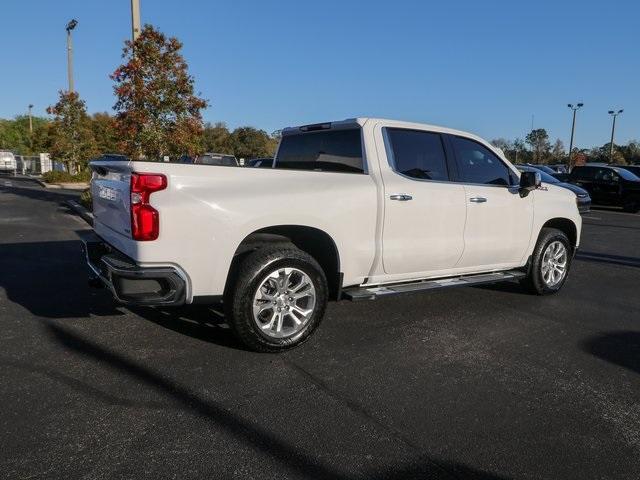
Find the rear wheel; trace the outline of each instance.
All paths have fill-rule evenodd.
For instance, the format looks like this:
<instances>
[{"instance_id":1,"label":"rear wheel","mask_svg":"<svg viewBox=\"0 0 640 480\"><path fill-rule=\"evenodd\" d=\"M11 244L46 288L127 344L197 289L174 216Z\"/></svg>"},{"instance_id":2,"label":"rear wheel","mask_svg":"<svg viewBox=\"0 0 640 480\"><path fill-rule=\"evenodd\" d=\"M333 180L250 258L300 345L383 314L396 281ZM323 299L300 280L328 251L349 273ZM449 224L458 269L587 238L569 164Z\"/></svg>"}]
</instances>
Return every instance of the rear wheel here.
<instances>
[{"instance_id":1,"label":"rear wheel","mask_svg":"<svg viewBox=\"0 0 640 480\"><path fill-rule=\"evenodd\" d=\"M253 351L276 352L297 346L307 340L320 323L324 314L328 297L327 283L323 270L311 256L291 245L261 248L250 254L239 263L234 283L225 298L225 307L228 321L238 339Z\"/></svg>"},{"instance_id":2,"label":"rear wheel","mask_svg":"<svg viewBox=\"0 0 640 480\"><path fill-rule=\"evenodd\" d=\"M562 287L568 275L572 256L572 247L567 237L562 231L552 228L543 228L533 253L527 276L521 283L534 294L547 295L557 293Z\"/></svg>"}]
</instances>

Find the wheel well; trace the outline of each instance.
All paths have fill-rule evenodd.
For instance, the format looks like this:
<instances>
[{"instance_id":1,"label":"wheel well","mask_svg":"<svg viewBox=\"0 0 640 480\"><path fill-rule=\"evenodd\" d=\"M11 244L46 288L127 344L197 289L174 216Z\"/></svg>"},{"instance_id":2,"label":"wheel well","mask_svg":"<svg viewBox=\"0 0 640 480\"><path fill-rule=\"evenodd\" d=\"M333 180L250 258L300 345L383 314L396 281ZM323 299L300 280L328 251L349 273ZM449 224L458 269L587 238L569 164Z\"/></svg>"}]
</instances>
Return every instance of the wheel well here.
<instances>
[{"instance_id":1,"label":"wheel well","mask_svg":"<svg viewBox=\"0 0 640 480\"><path fill-rule=\"evenodd\" d=\"M575 249L577 241L577 229L575 225L571 220L564 218L556 218L549 220L544 224L542 228L548 227L549 228L555 228L563 232L568 238L573 248Z\"/></svg>"},{"instance_id":2,"label":"wheel well","mask_svg":"<svg viewBox=\"0 0 640 480\"><path fill-rule=\"evenodd\" d=\"M266 245L281 244L292 244L313 257L319 264L323 270L327 279L330 298L337 299L340 293L342 282L342 276L340 272L340 261L338 252L335 242L326 232L313 227L293 225L281 225L260 229L248 235L240 244L236 250L228 278L232 278L235 267L240 259L249 253Z\"/></svg>"}]
</instances>

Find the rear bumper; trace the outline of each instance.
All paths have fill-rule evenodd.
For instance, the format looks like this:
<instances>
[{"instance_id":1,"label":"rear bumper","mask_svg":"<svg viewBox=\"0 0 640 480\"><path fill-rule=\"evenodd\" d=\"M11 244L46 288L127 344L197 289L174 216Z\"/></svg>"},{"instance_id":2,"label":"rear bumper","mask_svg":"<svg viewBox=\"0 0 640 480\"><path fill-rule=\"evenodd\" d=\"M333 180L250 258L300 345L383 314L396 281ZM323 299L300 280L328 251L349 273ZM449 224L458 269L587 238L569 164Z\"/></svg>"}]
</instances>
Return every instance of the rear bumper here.
<instances>
[{"instance_id":1,"label":"rear bumper","mask_svg":"<svg viewBox=\"0 0 640 480\"><path fill-rule=\"evenodd\" d=\"M140 267L130 258L115 249L96 235L92 233L83 237L83 249L90 272L90 280L98 280L110 289L116 300L125 304L151 306L166 305L176 306L185 304L186 282L176 269L172 267Z\"/></svg>"}]
</instances>

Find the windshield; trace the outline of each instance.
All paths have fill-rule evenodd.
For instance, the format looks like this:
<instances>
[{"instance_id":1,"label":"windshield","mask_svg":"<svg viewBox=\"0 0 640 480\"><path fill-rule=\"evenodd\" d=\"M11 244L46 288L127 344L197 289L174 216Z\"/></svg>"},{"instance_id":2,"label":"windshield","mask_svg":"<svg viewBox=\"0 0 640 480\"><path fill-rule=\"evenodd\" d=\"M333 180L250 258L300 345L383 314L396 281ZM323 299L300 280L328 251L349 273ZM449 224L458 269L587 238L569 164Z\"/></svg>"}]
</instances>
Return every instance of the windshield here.
<instances>
[{"instance_id":1,"label":"windshield","mask_svg":"<svg viewBox=\"0 0 640 480\"><path fill-rule=\"evenodd\" d=\"M522 172L536 172L540 173L542 182L553 184L560 183L560 181L556 178L543 171L536 168L530 167L524 167L518 166L517 169Z\"/></svg>"},{"instance_id":2,"label":"windshield","mask_svg":"<svg viewBox=\"0 0 640 480\"><path fill-rule=\"evenodd\" d=\"M237 166L237 163L235 157L229 155L225 155L205 154L206 155L199 156L194 163L204 164L209 165Z\"/></svg>"},{"instance_id":3,"label":"windshield","mask_svg":"<svg viewBox=\"0 0 640 480\"><path fill-rule=\"evenodd\" d=\"M640 177L636 176L635 174L630 172L630 171L623 168L613 168L623 179L633 181L640 181Z\"/></svg>"}]
</instances>

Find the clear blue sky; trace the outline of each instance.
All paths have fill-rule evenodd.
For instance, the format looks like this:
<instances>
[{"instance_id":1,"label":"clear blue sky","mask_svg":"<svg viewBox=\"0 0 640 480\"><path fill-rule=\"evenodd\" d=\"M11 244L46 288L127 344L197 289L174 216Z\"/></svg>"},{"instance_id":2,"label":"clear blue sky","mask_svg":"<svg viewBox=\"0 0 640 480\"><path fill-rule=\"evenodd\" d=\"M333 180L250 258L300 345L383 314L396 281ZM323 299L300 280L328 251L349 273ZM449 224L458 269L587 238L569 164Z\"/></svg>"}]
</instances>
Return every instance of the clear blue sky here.
<instances>
[{"instance_id":1,"label":"clear blue sky","mask_svg":"<svg viewBox=\"0 0 640 480\"><path fill-rule=\"evenodd\" d=\"M517 1L327 0L314 2L298 0L141 0L142 20L183 41L184 53L199 90L212 104L203 116L209 121L224 121L231 127L250 125L272 131L285 126L359 116L379 116L438 124L475 132L486 138L526 136L535 114L535 127L546 127L552 140L560 137L568 148L570 128L569 102L583 101L585 106L578 116L576 146L587 147L607 143L610 132L609 108L625 108L617 126L617 143L640 137L640 38L638 34L640 4L637 0L615 1ZM109 74L119 63L122 43L130 34L130 0L2 0L3 47L0 51L0 117L8 118L25 111L29 103L35 104L34 113L41 115L56 99L57 90L66 88L65 24L75 17L80 23L74 32L76 88L86 101L90 112L110 111L114 102Z\"/></svg>"}]
</instances>

